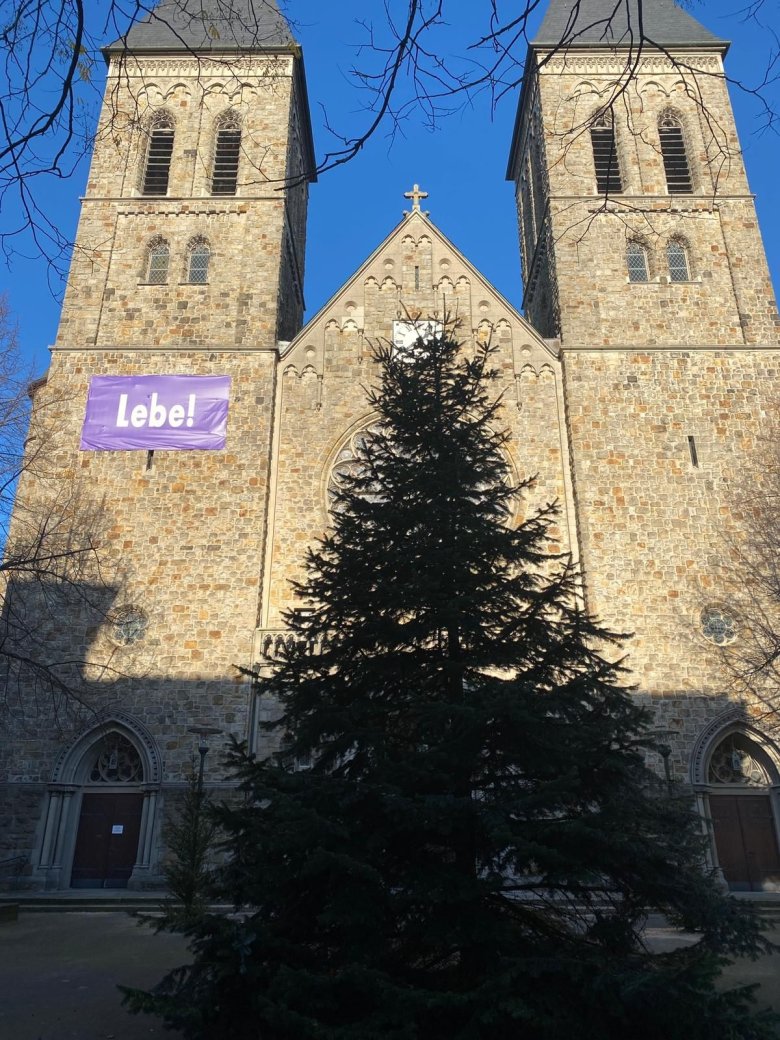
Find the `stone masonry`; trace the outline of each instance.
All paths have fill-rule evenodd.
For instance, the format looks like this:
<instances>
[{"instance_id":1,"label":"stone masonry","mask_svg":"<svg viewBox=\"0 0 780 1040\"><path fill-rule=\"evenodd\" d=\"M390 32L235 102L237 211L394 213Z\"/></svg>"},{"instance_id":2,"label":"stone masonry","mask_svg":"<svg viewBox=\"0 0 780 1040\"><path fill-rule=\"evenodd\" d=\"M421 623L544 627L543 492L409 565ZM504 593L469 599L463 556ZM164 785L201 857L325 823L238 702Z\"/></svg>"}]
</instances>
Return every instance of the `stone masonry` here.
<instances>
[{"instance_id":1,"label":"stone masonry","mask_svg":"<svg viewBox=\"0 0 780 1040\"><path fill-rule=\"evenodd\" d=\"M19 486L17 516L45 502L87 504L103 548L91 574L98 614L75 608L44 622L52 654L82 660L89 704L53 718L54 705L37 703L33 718L19 701L0 765L0 858L24 855L26 885L69 888L87 798L98 792L144 796L137 855L129 884L159 885L166 823L194 767L193 725L214 727L264 754L270 747L260 723L274 708L257 700L239 668L263 667L284 633L284 612L296 607L290 583L301 576L305 550L328 526L329 488L358 436L372 423L363 388L377 377L372 351L419 319L454 323L466 350L489 339L495 346L509 461L518 478L537 475L515 518L550 500L558 502L557 546L582 562L589 606L611 629L633 633L627 659L639 698L655 709L673 777L691 784L707 814L708 762L723 735L738 733L755 741L774 785L780 782L780 750L748 698L737 704L722 652L702 631L703 610L728 610L730 562L745 526L744 473L761 486L760 458L773 431L780 366L777 313L722 70L720 41L644 53L627 82L625 53L599 44L558 52L532 45L510 164L517 191L527 319L516 312L414 202L410 211L326 305L302 328L306 204L312 152L302 59L293 45L259 45L229 56L185 50L114 53L60 326L47 379L35 392L35 435L47 437L47 481L27 475ZM229 375L232 380L225 451L79 451L88 383L94 375ZM597 193L589 125L606 106L611 112L623 191ZM657 133L658 119L671 112L682 125L692 191L668 194ZM242 133L236 193L211 194L216 134L228 116ZM150 198L142 189L151 133L162 117L174 132L166 194ZM99 786L96 755L123 740L137 750L140 771L130 783ZM208 278L196 284L188 278L187 252L196 240L209 246ZM684 281L667 276L668 242L683 243L690 268ZM634 241L646 250L647 279L629 280L625 250ZM116 620L130 609L145 619L140 638L118 640ZM165 279L151 279L150 250L162 242L169 252ZM209 783L220 787L213 755Z\"/></svg>"}]
</instances>

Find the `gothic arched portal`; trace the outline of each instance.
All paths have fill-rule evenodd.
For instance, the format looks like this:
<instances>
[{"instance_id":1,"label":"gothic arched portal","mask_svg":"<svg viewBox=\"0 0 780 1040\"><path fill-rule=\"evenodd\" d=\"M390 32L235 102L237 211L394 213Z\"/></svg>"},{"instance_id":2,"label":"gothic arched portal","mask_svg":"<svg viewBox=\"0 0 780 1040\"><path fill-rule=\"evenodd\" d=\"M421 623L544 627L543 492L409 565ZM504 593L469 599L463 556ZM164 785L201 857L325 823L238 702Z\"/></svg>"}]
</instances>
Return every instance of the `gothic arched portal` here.
<instances>
[{"instance_id":1,"label":"gothic arched portal","mask_svg":"<svg viewBox=\"0 0 780 1040\"><path fill-rule=\"evenodd\" d=\"M777 748L743 718L733 716L716 729L712 726L707 743L700 742L698 759L694 763L696 787L704 801L703 807L711 828L715 861L731 891L780 891L780 844L778 840L780 772Z\"/></svg>"},{"instance_id":2,"label":"gothic arched portal","mask_svg":"<svg viewBox=\"0 0 780 1040\"><path fill-rule=\"evenodd\" d=\"M149 872L161 765L155 742L143 726L125 713L115 713L85 731L60 757L54 769L48 795L38 866L48 888L127 888Z\"/></svg>"}]
</instances>

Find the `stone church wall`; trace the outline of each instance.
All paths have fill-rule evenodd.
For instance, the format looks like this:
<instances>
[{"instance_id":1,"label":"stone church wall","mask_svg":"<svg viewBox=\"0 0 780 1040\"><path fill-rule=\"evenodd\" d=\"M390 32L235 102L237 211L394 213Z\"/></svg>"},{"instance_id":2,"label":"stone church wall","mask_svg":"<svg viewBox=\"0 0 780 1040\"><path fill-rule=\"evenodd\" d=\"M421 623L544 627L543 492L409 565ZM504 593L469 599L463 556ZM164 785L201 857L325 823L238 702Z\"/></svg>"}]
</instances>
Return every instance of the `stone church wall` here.
<instances>
[{"instance_id":1,"label":"stone church wall","mask_svg":"<svg viewBox=\"0 0 780 1040\"><path fill-rule=\"evenodd\" d=\"M281 362L278 445L275 452L269 580L265 596L265 627L272 629L282 625L282 612L295 606L291 582L302 578L305 548L328 527L328 485L334 465L350 448L353 437L372 422L364 388L378 384L378 372L371 349L392 342L393 322L415 317L425 320L446 314L455 319L454 334L466 343L489 339L498 348L493 360L498 373L493 392L505 398L500 420L513 434L507 449L516 480L536 476L537 482L520 507L524 514L551 500L561 503L561 519L554 532L561 549L570 549L573 525L566 480L565 438L559 362L541 348L539 340L505 304L422 219L413 216L389 240L369 264L304 331Z\"/></svg>"},{"instance_id":2,"label":"stone church wall","mask_svg":"<svg viewBox=\"0 0 780 1040\"><path fill-rule=\"evenodd\" d=\"M186 726L204 721L242 739L246 734L248 688L234 666L250 667L261 577L275 376L274 352L116 352L57 351L47 385L39 393L38 408L46 409L48 395L57 400L49 418L58 423L59 450L46 461L67 481L78 483L94 503L104 547L99 554L100 575L106 584L103 621L90 618L91 629L78 631L78 619L63 617L58 631L51 631L52 652L66 654L81 646L92 664L85 677L101 689L101 706L120 705L158 734L166 753L167 770L176 777L190 757L192 741ZM156 451L150 461L145 452L78 452L88 377L100 374L182 373L230 375L232 382L226 452ZM110 620L117 608L128 605L138 607L149 620L145 638L135 647L117 646L112 640ZM23 483L19 496L34 496ZM16 758L19 773L28 768ZM35 773L46 780L44 766Z\"/></svg>"},{"instance_id":3,"label":"stone church wall","mask_svg":"<svg viewBox=\"0 0 780 1040\"><path fill-rule=\"evenodd\" d=\"M105 718L146 756L138 884L158 883L165 830L194 766L193 724L219 728L209 780L217 783L216 748L231 734L263 752L270 747L256 723L273 712L237 670L263 664L295 601L292 582L303 578L306 549L329 527L329 481L372 417L364 389L377 383L376 345L390 345L402 322L449 321L465 348L491 341L513 480L535 477L512 522L553 501L559 505L552 546L582 561L590 608L614 631L634 630L627 648L631 679L672 746L673 775L685 780L698 735L732 703L723 655L702 633L702 609L728 603L725 563L744 523L743 480L773 436L780 362L774 301L718 55L687 56L713 74L688 80L662 56L645 56L629 89L620 90L616 59L600 52L553 57L533 83L516 168L527 302L535 331L420 212L417 186L411 211L355 275L301 332L307 185L278 186L303 171L305 112L293 54L243 56L227 64L190 57L134 59L112 69L51 371L35 395L36 437L48 435L45 479L22 476L17 511L49 508L63 493L87 511L102 544L98 560L83 572L86 595L39 620L53 658L71 656L91 696L85 707L38 703L33 713L16 712L0 752L0 858L20 852L37 858L46 884L67 885L82 791L91 790L77 759ZM78 451L90 376L151 374L228 375L232 378L226 451ZM606 202L596 191L588 121L607 104L613 111L624 192ZM139 197L149 120L165 110L177 128L167 196ZM209 181L218 119L231 110L241 121L243 158L236 196L211 197ZM666 110L679 112L694 183L692 194L668 196L656 127ZM212 252L206 285L187 282L186 254L195 235L205 237ZM676 283L667 278L666 247L671 238L686 244L691 277ZM149 284L148 248L157 237L170 244L166 284ZM143 638L128 645L117 638L115 621L130 606L146 620ZM649 280L629 282L625 248L632 239L647 249Z\"/></svg>"},{"instance_id":4,"label":"stone church wall","mask_svg":"<svg viewBox=\"0 0 780 1040\"><path fill-rule=\"evenodd\" d=\"M693 738L713 716L724 710L734 693L733 678L722 650L704 637L701 614L708 607L728 607L740 565L735 553L744 542L744 517L760 498L760 486L747 487L746 476L759 473L762 454L776 446L777 385L780 378L780 350L648 350L564 351L564 382L583 564L591 609L613 630L633 630L627 649L632 682L658 708L658 725L674 730L678 775L684 777Z\"/></svg>"}]
</instances>

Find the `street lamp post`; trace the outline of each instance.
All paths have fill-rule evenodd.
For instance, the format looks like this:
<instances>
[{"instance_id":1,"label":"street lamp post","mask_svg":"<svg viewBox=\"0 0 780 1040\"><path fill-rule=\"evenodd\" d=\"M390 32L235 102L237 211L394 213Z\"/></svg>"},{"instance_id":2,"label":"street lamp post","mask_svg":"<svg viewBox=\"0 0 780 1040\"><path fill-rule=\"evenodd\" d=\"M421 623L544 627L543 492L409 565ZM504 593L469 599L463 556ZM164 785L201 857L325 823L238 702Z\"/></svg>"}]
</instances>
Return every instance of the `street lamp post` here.
<instances>
[{"instance_id":1,"label":"street lamp post","mask_svg":"<svg viewBox=\"0 0 780 1040\"><path fill-rule=\"evenodd\" d=\"M197 792L199 802L202 798L204 778L205 760L209 750L208 738L219 734L222 731L218 728L207 726L193 726L188 728L188 732L195 734L199 737L198 749L199 757L199 766L197 782Z\"/></svg>"},{"instance_id":2,"label":"street lamp post","mask_svg":"<svg viewBox=\"0 0 780 1040\"><path fill-rule=\"evenodd\" d=\"M673 783L670 762L670 758L672 749L669 745L663 744L658 746L658 752L662 758L663 762L667 791L671 797L673 787Z\"/></svg>"},{"instance_id":3,"label":"street lamp post","mask_svg":"<svg viewBox=\"0 0 780 1040\"><path fill-rule=\"evenodd\" d=\"M649 730L649 735L655 739L662 742L654 744L653 748L662 759L667 792L670 797L674 794L674 783L672 775L670 758L672 753L672 747L665 742L664 738L668 739L674 736L674 731L669 729Z\"/></svg>"}]
</instances>

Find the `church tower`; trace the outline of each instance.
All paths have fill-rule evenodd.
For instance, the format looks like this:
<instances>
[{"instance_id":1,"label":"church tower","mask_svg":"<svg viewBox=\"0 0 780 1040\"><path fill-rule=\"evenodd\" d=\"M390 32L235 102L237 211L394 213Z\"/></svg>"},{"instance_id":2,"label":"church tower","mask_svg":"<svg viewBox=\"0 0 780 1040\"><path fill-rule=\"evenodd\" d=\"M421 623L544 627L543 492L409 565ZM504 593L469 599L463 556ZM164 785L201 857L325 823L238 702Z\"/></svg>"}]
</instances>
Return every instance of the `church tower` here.
<instances>
[{"instance_id":1,"label":"church tower","mask_svg":"<svg viewBox=\"0 0 780 1040\"><path fill-rule=\"evenodd\" d=\"M599 346L635 344L765 344L774 341L778 331L776 308L752 197L747 182L723 68L727 46L671 0L656 0L642 5L641 32L636 0L615 4L608 0L552 0L530 50L508 173L516 185L522 250L526 314L542 333L568 344Z\"/></svg>"},{"instance_id":2,"label":"church tower","mask_svg":"<svg viewBox=\"0 0 780 1040\"><path fill-rule=\"evenodd\" d=\"M294 40L273 2L254 5L250 0L189 5L176 0L165 0L105 52L109 64L107 86L57 342L63 350L77 347L256 348L291 339L302 325L307 186L314 177L313 149L303 68Z\"/></svg>"},{"instance_id":3,"label":"church tower","mask_svg":"<svg viewBox=\"0 0 780 1040\"><path fill-rule=\"evenodd\" d=\"M615 631L630 632L625 658L639 699L652 709L657 730L668 747L667 775L690 786L710 827L712 861L733 889L772 888L780 877L778 778L780 774L780 742L761 690L734 682L741 654L749 654L751 616L740 615L740 589L749 579L750 513L769 502L767 451L776 458L780 359L777 312L752 196L749 190L723 69L727 46L671 0L645 0L639 12L637 0L552 0L530 50L508 168L517 193L526 316L559 355L577 546L589 608Z\"/></svg>"},{"instance_id":4,"label":"church tower","mask_svg":"<svg viewBox=\"0 0 780 1040\"><path fill-rule=\"evenodd\" d=\"M77 602L40 617L35 628L50 661L71 661L72 686L84 692L85 712L66 696L61 716L32 736L21 721L10 763L0 770L20 834L4 836L13 852L33 848L29 883L40 888L142 886L158 883L164 831L197 757L197 728L245 739L253 718L253 690L239 671L252 666L262 578L279 350L301 328L308 183L316 178L302 53L272 0L164 0L108 49L107 85L56 343L48 375L35 392L35 419L45 434L47 479L25 472L20 483L15 513L74 514L74 545L88 525L97 547L76 580L84 586ZM35 677L20 683L20 704L35 704ZM58 708L43 696L40 710L46 719ZM99 393L114 394L108 415Z\"/></svg>"}]
</instances>

